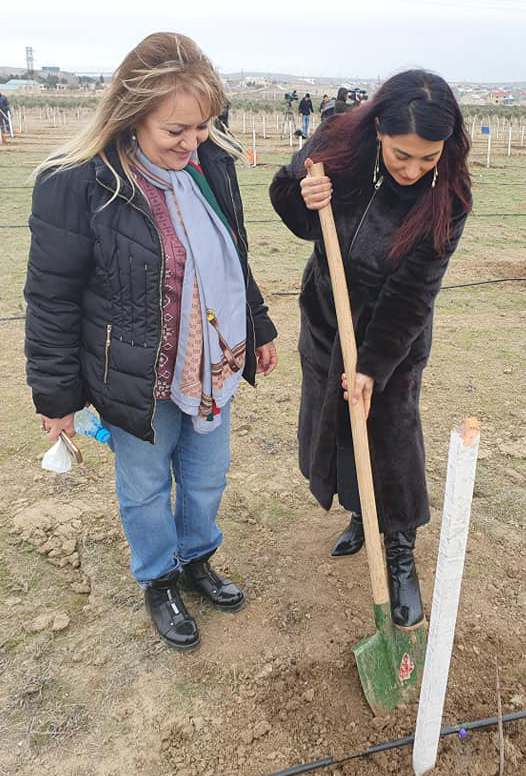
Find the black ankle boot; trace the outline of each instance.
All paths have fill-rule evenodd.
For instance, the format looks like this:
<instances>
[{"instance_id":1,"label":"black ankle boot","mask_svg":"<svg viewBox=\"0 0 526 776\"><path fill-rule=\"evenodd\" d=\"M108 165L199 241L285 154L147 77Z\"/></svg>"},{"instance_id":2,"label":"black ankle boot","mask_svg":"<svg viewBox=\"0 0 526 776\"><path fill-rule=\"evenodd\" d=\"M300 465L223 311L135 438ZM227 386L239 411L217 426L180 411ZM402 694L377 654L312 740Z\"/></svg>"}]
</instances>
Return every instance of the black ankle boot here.
<instances>
[{"instance_id":1,"label":"black ankle boot","mask_svg":"<svg viewBox=\"0 0 526 776\"><path fill-rule=\"evenodd\" d=\"M352 513L352 517L348 527L340 534L331 552L331 556L335 557L355 554L361 549L364 543L364 536L362 519L360 514Z\"/></svg>"},{"instance_id":2,"label":"black ankle boot","mask_svg":"<svg viewBox=\"0 0 526 776\"><path fill-rule=\"evenodd\" d=\"M180 576L180 571L174 571L164 577L152 581L150 586L145 591L144 595L146 608L158 633L165 643L172 648L181 651L189 651L197 648L200 643L200 639L196 623L187 611L176 586Z\"/></svg>"},{"instance_id":3,"label":"black ankle boot","mask_svg":"<svg viewBox=\"0 0 526 776\"><path fill-rule=\"evenodd\" d=\"M209 560L210 555L201 558L184 565L181 580L183 587L199 594L207 600L214 608L225 611L236 611L244 605L244 593L231 581L220 577L211 569Z\"/></svg>"},{"instance_id":4,"label":"black ankle boot","mask_svg":"<svg viewBox=\"0 0 526 776\"><path fill-rule=\"evenodd\" d=\"M384 541L386 552L392 619L397 626L409 628L423 621L424 616L418 578L415 566L413 554L416 537L416 529L411 529L404 532L397 532L384 535Z\"/></svg>"}]
</instances>

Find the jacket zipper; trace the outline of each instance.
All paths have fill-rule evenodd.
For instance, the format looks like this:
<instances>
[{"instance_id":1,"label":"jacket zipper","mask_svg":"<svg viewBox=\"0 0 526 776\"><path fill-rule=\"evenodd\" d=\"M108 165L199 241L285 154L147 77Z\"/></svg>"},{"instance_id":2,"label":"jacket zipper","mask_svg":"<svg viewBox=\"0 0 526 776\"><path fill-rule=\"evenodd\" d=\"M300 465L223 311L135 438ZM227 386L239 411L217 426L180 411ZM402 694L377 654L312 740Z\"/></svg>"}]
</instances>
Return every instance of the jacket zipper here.
<instances>
[{"instance_id":1,"label":"jacket zipper","mask_svg":"<svg viewBox=\"0 0 526 776\"><path fill-rule=\"evenodd\" d=\"M382 175L375 185L373 193L363 213L352 239L347 255L348 263L350 260L351 252L358 234L364 222L370 208L376 196L376 195L382 184L384 179Z\"/></svg>"},{"instance_id":2,"label":"jacket zipper","mask_svg":"<svg viewBox=\"0 0 526 776\"><path fill-rule=\"evenodd\" d=\"M243 237L237 215L230 177L226 171L225 176L227 182L232 204L234 216L237 228L237 232L246 252L247 260L246 290L248 290L249 275L248 262L248 246ZM255 342L256 342L255 327L252 312L247 298L246 305L249 319L252 330L253 353L256 363L256 369L257 367L257 358Z\"/></svg>"},{"instance_id":3,"label":"jacket zipper","mask_svg":"<svg viewBox=\"0 0 526 776\"><path fill-rule=\"evenodd\" d=\"M236 223L238 233L247 254L247 260L248 258L248 246L243 238L240 226L237 215L233 194L230 177L226 171L225 175L227 182L229 191L232 203L234 216ZM247 287L248 285L248 271L247 273Z\"/></svg>"},{"instance_id":4,"label":"jacket zipper","mask_svg":"<svg viewBox=\"0 0 526 776\"><path fill-rule=\"evenodd\" d=\"M152 421L156 410L156 401L155 392L157 385L157 373L156 369L159 357L162 341L162 322L163 318L162 295L163 282L164 276L166 259L163 244L158 230L153 220L146 211L134 204L122 194L116 195L122 199L139 212L145 216L152 225L158 238L161 256L161 269L159 277L159 306L161 326L160 325L158 343L154 368L154 381L152 399L153 397L153 411L150 420L150 424L153 436L153 442L155 445L155 432ZM105 189L114 194L115 192L109 187L104 184L100 179L96 178L97 182Z\"/></svg>"},{"instance_id":5,"label":"jacket zipper","mask_svg":"<svg viewBox=\"0 0 526 776\"><path fill-rule=\"evenodd\" d=\"M107 384L108 379L109 361L109 353L110 349L111 339L112 324L107 324L106 327L105 353L104 383Z\"/></svg>"}]
</instances>

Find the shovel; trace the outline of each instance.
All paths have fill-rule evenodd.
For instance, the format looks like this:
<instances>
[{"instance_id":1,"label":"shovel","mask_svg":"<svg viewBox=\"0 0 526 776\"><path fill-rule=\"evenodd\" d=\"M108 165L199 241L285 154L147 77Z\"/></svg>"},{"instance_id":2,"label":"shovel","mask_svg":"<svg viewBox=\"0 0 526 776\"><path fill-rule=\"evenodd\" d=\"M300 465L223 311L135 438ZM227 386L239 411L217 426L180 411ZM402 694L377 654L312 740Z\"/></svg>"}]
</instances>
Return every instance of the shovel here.
<instances>
[{"instance_id":1,"label":"shovel","mask_svg":"<svg viewBox=\"0 0 526 776\"><path fill-rule=\"evenodd\" d=\"M349 388L349 410L356 469L367 555L373 595L373 607L376 630L375 634L359 642L353 649L364 694L374 714L379 715L387 713L396 706L409 700L419 684L423 669L426 640L424 621L411 628L401 628L393 625L385 566L380 540L373 485L365 413L363 401L351 404L351 395L356 373L357 352L346 280L332 209L330 203L319 211L334 298L344 366ZM320 177L324 175L323 163L315 163L309 169L309 176Z\"/></svg>"}]
</instances>

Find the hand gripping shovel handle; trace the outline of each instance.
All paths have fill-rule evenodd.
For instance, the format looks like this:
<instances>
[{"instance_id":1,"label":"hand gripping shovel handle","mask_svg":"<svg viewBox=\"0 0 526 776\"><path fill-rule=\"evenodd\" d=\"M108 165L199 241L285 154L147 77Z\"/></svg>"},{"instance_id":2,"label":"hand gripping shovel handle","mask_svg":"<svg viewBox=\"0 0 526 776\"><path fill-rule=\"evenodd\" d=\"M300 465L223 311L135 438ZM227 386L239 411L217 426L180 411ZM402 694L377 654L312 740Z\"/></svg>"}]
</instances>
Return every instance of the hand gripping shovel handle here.
<instances>
[{"instance_id":1,"label":"hand gripping shovel handle","mask_svg":"<svg viewBox=\"0 0 526 776\"><path fill-rule=\"evenodd\" d=\"M389 599L385 568L380 540L374 493L364 405L362 400L352 405L351 398L356 372L357 353L349 298L344 268L331 206L329 204L320 210L319 214L330 274L345 372L349 389L349 398L348 403L361 508L365 539L374 603L381 605L388 603ZM315 177L324 177L323 163L314 163L309 169L309 175Z\"/></svg>"}]
</instances>

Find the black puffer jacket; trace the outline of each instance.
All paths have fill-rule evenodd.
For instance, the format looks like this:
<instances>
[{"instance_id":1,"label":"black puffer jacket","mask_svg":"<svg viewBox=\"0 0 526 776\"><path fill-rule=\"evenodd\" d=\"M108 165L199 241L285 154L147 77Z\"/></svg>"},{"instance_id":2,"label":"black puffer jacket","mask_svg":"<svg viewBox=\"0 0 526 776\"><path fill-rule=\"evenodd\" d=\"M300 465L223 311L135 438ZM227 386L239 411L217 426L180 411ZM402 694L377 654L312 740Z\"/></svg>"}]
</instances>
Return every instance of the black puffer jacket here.
<instances>
[{"instance_id":1,"label":"black puffer jacket","mask_svg":"<svg viewBox=\"0 0 526 776\"><path fill-rule=\"evenodd\" d=\"M62 417L83 407L86 401L92 402L105 419L144 440L153 441L152 418L155 404L153 394L161 334L161 292L163 283L164 257L160 237L150 214L149 205L139 191L132 193L115 152L108 148L107 159L123 180L120 194L105 208L115 189L115 177L99 156L82 166L41 177L34 188L30 226L32 235L25 295L27 303L26 337L27 373L37 411L49 417ZM222 210L234 232L247 287L247 359L243 376L253 385L255 378L255 348L272 340L277 334L247 262L248 246L233 158L209 140L199 147L200 164Z\"/></svg>"},{"instance_id":2,"label":"black puffer jacket","mask_svg":"<svg viewBox=\"0 0 526 776\"><path fill-rule=\"evenodd\" d=\"M418 406L422 372L430 354L434 303L450 258L460 239L467 215L460 203L454 201L449 244L443 257L436 255L430 238L420 239L395 266L387 259L396 233L422 188L431 184L432 172L411 187L401 187L385 171L379 185L375 189L370 178L363 182L362 194L353 198L334 181L332 206L349 289L358 353L357 371L375 378L375 383L368 426L378 515L382 529L392 531L405 530L424 524L430 517L425 483L423 438ZM304 272L300 300L301 314L300 349L303 377L298 435L300 466L321 506L329 510L335 492L344 508L360 512L346 402L342 398L340 377L343 367L333 295L318 213L305 208L298 182L305 175L304 160L315 152L321 128L275 177L270 188L271 201L284 222L298 237L314 241L314 249Z\"/></svg>"}]
</instances>

